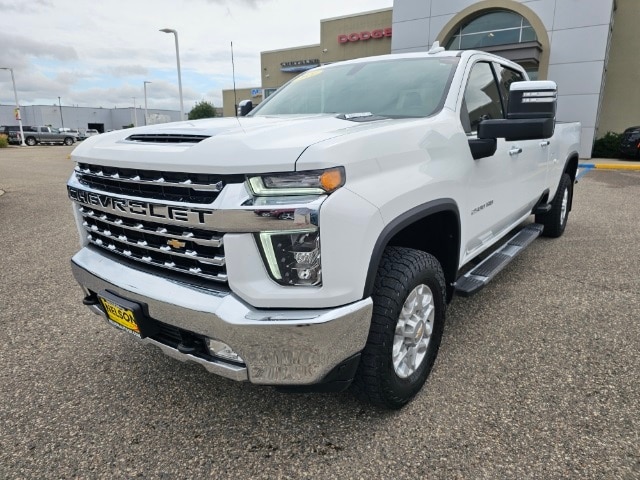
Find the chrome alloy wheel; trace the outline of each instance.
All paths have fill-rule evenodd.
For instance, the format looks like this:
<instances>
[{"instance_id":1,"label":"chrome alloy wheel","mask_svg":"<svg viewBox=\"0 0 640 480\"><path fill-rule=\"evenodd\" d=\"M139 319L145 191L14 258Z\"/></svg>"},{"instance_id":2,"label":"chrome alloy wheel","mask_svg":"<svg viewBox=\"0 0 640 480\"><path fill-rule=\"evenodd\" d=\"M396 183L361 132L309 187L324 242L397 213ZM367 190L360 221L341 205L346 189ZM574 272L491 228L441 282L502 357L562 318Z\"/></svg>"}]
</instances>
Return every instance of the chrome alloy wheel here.
<instances>
[{"instance_id":1,"label":"chrome alloy wheel","mask_svg":"<svg viewBox=\"0 0 640 480\"><path fill-rule=\"evenodd\" d=\"M561 207L560 218L560 225L564 225L566 218L568 209L569 195L569 190L567 187L564 191Z\"/></svg>"},{"instance_id":2,"label":"chrome alloy wheel","mask_svg":"<svg viewBox=\"0 0 640 480\"><path fill-rule=\"evenodd\" d=\"M410 292L402 308L396 327L393 341L392 360L395 373L401 378L407 378L419 369L425 357L433 329L435 316L435 304L431 289L426 285L420 284Z\"/></svg>"}]
</instances>

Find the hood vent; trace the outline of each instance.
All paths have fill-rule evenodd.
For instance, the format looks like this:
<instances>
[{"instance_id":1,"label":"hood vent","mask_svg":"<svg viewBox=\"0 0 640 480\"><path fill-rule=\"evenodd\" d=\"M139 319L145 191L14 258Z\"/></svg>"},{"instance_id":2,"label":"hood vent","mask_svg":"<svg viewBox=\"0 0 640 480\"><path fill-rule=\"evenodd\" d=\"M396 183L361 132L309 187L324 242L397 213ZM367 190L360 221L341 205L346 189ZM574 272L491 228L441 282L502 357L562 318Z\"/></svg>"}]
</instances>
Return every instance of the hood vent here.
<instances>
[{"instance_id":1,"label":"hood vent","mask_svg":"<svg viewBox=\"0 0 640 480\"><path fill-rule=\"evenodd\" d=\"M135 134L130 136L126 139L127 141L144 143L167 143L171 144L190 143L197 143L210 137L207 135L177 134L176 134Z\"/></svg>"}]
</instances>

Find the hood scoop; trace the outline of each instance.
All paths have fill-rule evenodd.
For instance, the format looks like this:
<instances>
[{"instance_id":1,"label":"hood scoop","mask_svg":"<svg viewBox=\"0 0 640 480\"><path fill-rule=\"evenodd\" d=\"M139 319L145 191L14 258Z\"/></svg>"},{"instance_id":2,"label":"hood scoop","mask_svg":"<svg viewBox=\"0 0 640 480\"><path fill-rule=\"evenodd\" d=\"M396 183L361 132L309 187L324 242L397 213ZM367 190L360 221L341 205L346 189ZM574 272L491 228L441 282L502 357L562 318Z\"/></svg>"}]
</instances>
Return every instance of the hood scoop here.
<instances>
[{"instance_id":1,"label":"hood scoop","mask_svg":"<svg viewBox=\"0 0 640 480\"><path fill-rule=\"evenodd\" d=\"M179 134L171 133L166 134L135 134L126 138L126 141L141 143L156 143L179 144L186 144L184 143L195 144L210 137L207 135Z\"/></svg>"}]
</instances>

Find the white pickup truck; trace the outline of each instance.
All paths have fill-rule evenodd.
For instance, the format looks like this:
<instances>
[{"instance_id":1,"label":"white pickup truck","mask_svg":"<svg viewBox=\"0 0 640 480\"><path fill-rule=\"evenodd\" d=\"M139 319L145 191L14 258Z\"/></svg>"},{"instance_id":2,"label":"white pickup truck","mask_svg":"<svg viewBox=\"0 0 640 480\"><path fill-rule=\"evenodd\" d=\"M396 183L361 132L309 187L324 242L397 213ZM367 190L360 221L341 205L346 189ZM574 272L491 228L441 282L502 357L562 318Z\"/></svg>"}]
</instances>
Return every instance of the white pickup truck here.
<instances>
[{"instance_id":1,"label":"white pickup truck","mask_svg":"<svg viewBox=\"0 0 640 480\"><path fill-rule=\"evenodd\" d=\"M420 390L432 368L443 332L446 307L456 293L466 295L476 292L539 234L557 238L563 233L571 207L577 167L580 125L555 123L556 87L552 81L530 82L519 65L490 54L475 51L453 52L435 46L428 52L366 58L324 66L301 74L244 117L181 122L113 132L87 139L71 153L76 166L67 186L80 235L81 249L72 259L72 271L85 292L84 303L111 323L179 360L196 362L211 372L232 379L296 390L341 390L351 385L356 393L385 408L401 408Z\"/></svg>"}]
</instances>

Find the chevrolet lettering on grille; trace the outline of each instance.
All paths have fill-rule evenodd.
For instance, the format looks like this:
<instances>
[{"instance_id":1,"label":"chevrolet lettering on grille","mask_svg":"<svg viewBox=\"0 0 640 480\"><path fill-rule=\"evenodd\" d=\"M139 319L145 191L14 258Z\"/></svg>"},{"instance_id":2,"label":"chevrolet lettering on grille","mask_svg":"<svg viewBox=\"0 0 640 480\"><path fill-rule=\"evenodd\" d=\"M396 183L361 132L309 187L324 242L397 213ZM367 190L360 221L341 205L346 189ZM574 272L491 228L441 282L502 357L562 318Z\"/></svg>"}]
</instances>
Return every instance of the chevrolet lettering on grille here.
<instances>
[{"instance_id":1,"label":"chevrolet lettering on grille","mask_svg":"<svg viewBox=\"0 0 640 480\"><path fill-rule=\"evenodd\" d=\"M183 223L194 225L211 225L214 210L196 209L152 203L138 200L130 200L92 192L88 192L72 187L68 187L68 194L71 199L81 204L92 206L103 211L110 211L132 218L143 218L152 221L169 220L177 224Z\"/></svg>"}]
</instances>

